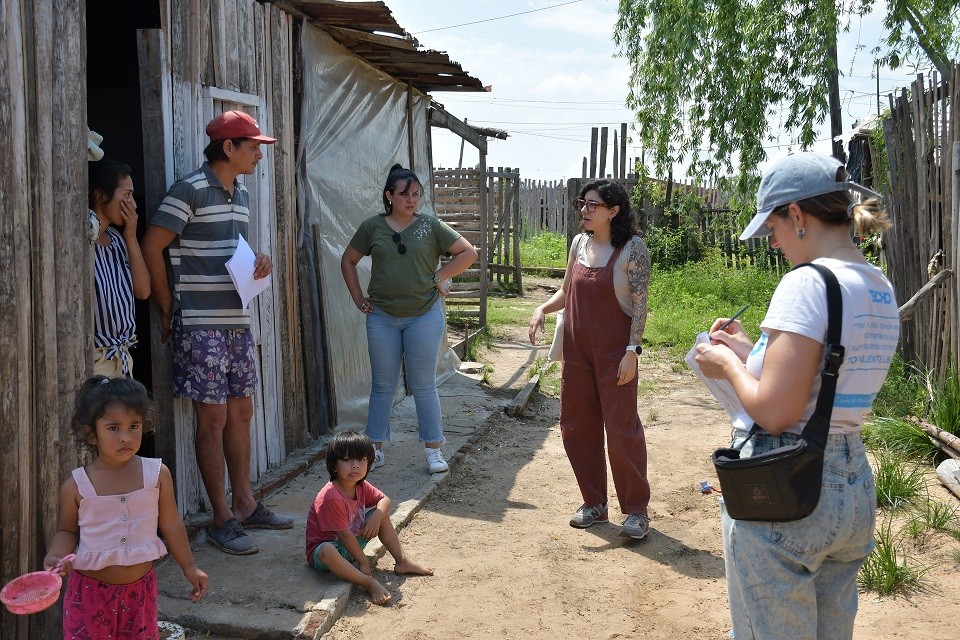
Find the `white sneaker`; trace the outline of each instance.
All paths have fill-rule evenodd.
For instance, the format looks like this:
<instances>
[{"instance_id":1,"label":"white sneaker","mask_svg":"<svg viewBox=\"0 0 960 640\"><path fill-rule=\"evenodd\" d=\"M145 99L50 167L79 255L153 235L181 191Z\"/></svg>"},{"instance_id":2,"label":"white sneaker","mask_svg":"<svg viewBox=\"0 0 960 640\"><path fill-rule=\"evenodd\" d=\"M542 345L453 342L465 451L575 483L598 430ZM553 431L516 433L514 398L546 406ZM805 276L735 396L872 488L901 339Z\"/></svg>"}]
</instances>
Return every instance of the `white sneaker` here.
<instances>
[{"instance_id":1,"label":"white sneaker","mask_svg":"<svg viewBox=\"0 0 960 640\"><path fill-rule=\"evenodd\" d=\"M375 449L374 463L370 466L369 471L372 471L377 468L385 465L385 454L379 449Z\"/></svg>"},{"instance_id":2,"label":"white sneaker","mask_svg":"<svg viewBox=\"0 0 960 640\"><path fill-rule=\"evenodd\" d=\"M447 471L449 467L442 455L440 448L433 448L425 447L425 453L426 459L430 473L438 473Z\"/></svg>"}]
</instances>

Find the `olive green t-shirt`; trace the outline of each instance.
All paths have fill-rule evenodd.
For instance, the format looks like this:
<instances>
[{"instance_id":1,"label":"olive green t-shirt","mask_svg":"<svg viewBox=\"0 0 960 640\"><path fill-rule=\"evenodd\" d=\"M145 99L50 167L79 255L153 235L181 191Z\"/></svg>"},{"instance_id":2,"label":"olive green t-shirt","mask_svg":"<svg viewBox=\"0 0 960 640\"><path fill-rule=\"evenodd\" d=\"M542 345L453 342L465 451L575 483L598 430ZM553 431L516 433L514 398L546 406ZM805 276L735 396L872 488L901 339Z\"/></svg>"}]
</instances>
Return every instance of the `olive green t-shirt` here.
<instances>
[{"instance_id":1,"label":"olive green t-shirt","mask_svg":"<svg viewBox=\"0 0 960 640\"><path fill-rule=\"evenodd\" d=\"M396 317L416 317L428 312L440 295L432 279L438 266L438 259L462 236L435 216L420 214L400 234L401 243L394 242L394 232L383 216L373 216L363 221L348 244L358 251L372 258L371 278L367 294L372 303L385 312ZM401 255L397 249L402 242L407 252Z\"/></svg>"}]
</instances>

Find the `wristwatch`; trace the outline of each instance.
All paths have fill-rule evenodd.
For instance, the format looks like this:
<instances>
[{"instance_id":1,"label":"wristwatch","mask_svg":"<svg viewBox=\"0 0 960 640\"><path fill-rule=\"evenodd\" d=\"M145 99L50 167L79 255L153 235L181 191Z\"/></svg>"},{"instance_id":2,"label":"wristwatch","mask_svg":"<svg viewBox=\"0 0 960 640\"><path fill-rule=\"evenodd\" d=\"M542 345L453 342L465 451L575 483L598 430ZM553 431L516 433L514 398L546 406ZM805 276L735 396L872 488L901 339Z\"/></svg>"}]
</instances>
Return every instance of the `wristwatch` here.
<instances>
[{"instance_id":1,"label":"wristwatch","mask_svg":"<svg viewBox=\"0 0 960 640\"><path fill-rule=\"evenodd\" d=\"M628 352L632 351L634 352L639 356L642 352L642 346L640 345L627 345L626 350Z\"/></svg>"},{"instance_id":2,"label":"wristwatch","mask_svg":"<svg viewBox=\"0 0 960 640\"><path fill-rule=\"evenodd\" d=\"M436 274L436 272L432 277L432 282L433 284L437 284L441 281L440 280Z\"/></svg>"}]
</instances>

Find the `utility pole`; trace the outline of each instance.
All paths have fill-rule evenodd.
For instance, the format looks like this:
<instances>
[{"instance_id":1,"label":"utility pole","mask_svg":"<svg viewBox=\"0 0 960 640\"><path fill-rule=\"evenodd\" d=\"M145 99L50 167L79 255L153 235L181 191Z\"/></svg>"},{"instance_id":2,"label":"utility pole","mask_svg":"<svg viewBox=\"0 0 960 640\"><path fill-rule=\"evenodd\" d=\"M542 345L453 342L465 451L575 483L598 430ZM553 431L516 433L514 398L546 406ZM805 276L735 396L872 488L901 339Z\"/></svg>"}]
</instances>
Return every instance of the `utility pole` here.
<instances>
[{"instance_id":1,"label":"utility pole","mask_svg":"<svg viewBox=\"0 0 960 640\"><path fill-rule=\"evenodd\" d=\"M826 34L827 40L826 46L827 50L829 105L831 128L831 137L833 156L846 163L846 154L842 142L835 139L843 133L842 124L842 111L840 102L839 83L839 73L837 47L837 25L836 10L834 7L834 17L830 31Z\"/></svg>"}]
</instances>

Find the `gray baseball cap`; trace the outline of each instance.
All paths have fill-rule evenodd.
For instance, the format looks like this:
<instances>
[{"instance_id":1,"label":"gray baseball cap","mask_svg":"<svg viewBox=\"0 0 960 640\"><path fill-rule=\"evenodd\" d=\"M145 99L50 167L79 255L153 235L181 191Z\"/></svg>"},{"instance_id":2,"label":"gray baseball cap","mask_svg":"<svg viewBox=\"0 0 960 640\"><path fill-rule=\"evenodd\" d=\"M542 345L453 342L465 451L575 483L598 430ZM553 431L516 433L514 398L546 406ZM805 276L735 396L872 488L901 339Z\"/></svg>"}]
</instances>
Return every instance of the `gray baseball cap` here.
<instances>
[{"instance_id":1,"label":"gray baseball cap","mask_svg":"<svg viewBox=\"0 0 960 640\"><path fill-rule=\"evenodd\" d=\"M757 212L739 237L741 241L770 235L770 231L765 227L764 223L775 208L791 203L827 193L852 190L867 196L881 198L880 194L849 180L837 181L837 170L844 167L843 162L833 157L813 152L790 153L772 165L763 175L757 194Z\"/></svg>"}]
</instances>

